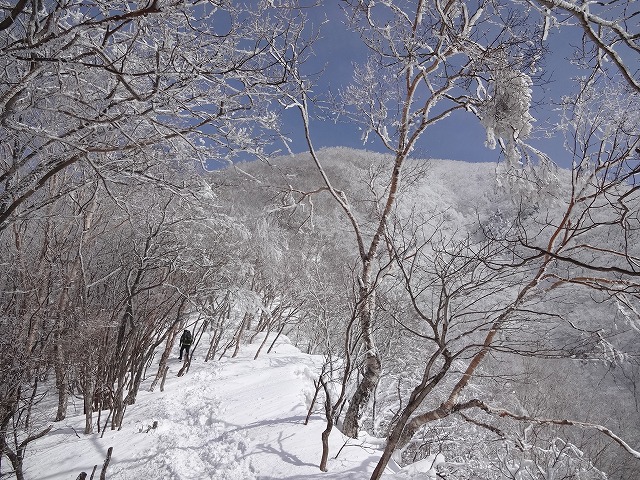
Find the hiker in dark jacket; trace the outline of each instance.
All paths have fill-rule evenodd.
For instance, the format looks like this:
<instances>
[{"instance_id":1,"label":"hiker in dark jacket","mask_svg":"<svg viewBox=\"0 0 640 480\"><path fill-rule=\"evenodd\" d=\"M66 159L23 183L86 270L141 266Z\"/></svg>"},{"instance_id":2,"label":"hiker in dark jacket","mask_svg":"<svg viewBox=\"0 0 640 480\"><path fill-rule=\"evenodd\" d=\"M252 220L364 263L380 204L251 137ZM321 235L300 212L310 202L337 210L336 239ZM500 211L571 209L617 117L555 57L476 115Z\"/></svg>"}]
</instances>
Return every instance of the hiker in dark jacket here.
<instances>
[{"instance_id":1,"label":"hiker in dark jacket","mask_svg":"<svg viewBox=\"0 0 640 480\"><path fill-rule=\"evenodd\" d=\"M179 359L182 360L183 352L186 352L187 357L189 356L189 352L192 341L192 335L190 331L185 329L180 338L180 352Z\"/></svg>"}]
</instances>

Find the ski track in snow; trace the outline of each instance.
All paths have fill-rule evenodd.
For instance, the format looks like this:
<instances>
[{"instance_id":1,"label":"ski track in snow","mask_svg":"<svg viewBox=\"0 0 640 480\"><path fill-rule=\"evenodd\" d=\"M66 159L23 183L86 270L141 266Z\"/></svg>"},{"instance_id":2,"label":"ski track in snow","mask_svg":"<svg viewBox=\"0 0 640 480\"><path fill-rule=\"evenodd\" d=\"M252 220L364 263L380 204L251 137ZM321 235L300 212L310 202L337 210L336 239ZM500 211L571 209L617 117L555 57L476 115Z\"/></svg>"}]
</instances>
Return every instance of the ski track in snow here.
<instances>
[{"instance_id":1,"label":"ski track in snow","mask_svg":"<svg viewBox=\"0 0 640 480\"><path fill-rule=\"evenodd\" d=\"M148 392L148 385L156 371L149 368L149 377L138 396L136 404L128 407L122 431L107 430L103 438L98 434L82 436L84 421L81 411L72 414L65 421L55 424L53 433L37 442L29 449L25 463L27 480L74 480L82 470L90 475L95 464L97 480L109 446L113 447L112 459L107 471L107 480L130 480L144 478L174 480L255 480L286 479L367 480L381 452L354 440L347 441L336 428L330 440L329 473L320 472L318 465L321 454L320 435L325 426L322 416L314 413L308 426L303 425L320 358L302 354L284 338L270 355L264 352L254 361L257 344L244 347L237 358L204 363L197 352L189 373L180 378L175 376L182 363L172 359L164 392ZM395 478L414 478L400 471ZM433 478L423 473L415 478ZM151 428L155 420L158 428Z\"/></svg>"}]
</instances>

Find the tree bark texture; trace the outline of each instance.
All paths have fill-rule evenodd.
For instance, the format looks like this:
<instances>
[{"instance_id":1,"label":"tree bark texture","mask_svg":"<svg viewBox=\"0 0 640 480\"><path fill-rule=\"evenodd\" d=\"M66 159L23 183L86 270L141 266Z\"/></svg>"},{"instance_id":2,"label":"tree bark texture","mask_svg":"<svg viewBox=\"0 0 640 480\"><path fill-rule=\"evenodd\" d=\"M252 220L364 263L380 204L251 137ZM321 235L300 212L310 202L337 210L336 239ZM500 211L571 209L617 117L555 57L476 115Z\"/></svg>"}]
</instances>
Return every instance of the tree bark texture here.
<instances>
[{"instance_id":1,"label":"tree bark texture","mask_svg":"<svg viewBox=\"0 0 640 480\"><path fill-rule=\"evenodd\" d=\"M382 365L373 336L372 328L375 311L375 294L372 288L367 287L368 282L360 290L360 296L363 300L361 304L360 319L360 324L363 341L366 349L363 377L350 401L343 424L343 433L352 438L357 438L361 425L361 421L380 379L382 371Z\"/></svg>"}]
</instances>

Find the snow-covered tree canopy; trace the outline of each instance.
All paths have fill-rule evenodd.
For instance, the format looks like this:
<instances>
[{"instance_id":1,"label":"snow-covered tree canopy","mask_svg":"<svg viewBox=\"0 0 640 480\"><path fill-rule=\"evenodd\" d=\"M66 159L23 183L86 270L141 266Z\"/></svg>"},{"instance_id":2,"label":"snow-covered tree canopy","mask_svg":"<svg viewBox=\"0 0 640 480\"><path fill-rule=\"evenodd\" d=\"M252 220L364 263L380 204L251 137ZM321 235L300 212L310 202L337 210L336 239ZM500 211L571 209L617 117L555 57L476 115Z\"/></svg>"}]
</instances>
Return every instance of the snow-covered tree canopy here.
<instances>
[{"instance_id":1,"label":"snow-covered tree canopy","mask_svg":"<svg viewBox=\"0 0 640 480\"><path fill-rule=\"evenodd\" d=\"M486 92L481 85L481 89L486 96L484 100L478 107L478 112L482 124L487 132L487 148L495 149L498 138L505 143L505 154L507 162L512 164L518 162L520 158L516 149L518 142L526 139L531 132L534 119L530 113L532 93L532 82L529 76L524 73L507 69L497 69L494 74L494 78L491 83L490 92Z\"/></svg>"},{"instance_id":2,"label":"snow-covered tree canopy","mask_svg":"<svg viewBox=\"0 0 640 480\"><path fill-rule=\"evenodd\" d=\"M285 59L288 39L301 27L286 2L255 2L248 8L235 2L155 0L148 2L110 1L18 2L14 7L4 2L0 28L0 135L3 139L0 172L0 226L19 214L18 208L35 209L45 201L34 194L66 175L65 184L54 187L60 195L73 189L82 176L70 172L81 169L103 177L125 174L144 180L149 166L170 159L187 165L231 159L243 151L262 156L264 145L279 123L272 102L276 85L286 81L287 71L273 59L272 52L280 48Z\"/></svg>"}]
</instances>

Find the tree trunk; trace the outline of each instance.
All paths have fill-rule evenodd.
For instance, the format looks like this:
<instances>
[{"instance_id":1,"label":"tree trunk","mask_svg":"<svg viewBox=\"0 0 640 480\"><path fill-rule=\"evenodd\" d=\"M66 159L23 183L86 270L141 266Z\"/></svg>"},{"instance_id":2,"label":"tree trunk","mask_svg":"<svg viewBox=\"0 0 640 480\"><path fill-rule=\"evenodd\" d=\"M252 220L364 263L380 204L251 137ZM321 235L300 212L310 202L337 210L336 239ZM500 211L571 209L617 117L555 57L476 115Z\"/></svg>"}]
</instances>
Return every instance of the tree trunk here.
<instances>
[{"instance_id":1,"label":"tree trunk","mask_svg":"<svg viewBox=\"0 0 640 480\"><path fill-rule=\"evenodd\" d=\"M124 416L126 406L118 403L117 405L114 405L114 407L111 425L111 430L118 430L121 428Z\"/></svg>"},{"instance_id":2,"label":"tree trunk","mask_svg":"<svg viewBox=\"0 0 640 480\"><path fill-rule=\"evenodd\" d=\"M319 467L322 472L327 472L327 465L329 450L329 437L334 425L334 421L332 401L328 387L324 379L320 376L319 382L323 387L325 394L325 406L326 428L321 434L322 446L322 454Z\"/></svg>"},{"instance_id":3,"label":"tree trunk","mask_svg":"<svg viewBox=\"0 0 640 480\"><path fill-rule=\"evenodd\" d=\"M111 424L111 430L119 429L122 425L123 420L126 407L126 403L124 400L124 387L118 386L114 395L112 409L113 414Z\"/></svg>"},{"instance_id":4,"label":"tree trunk","mask_svg":"<svg viewBox=\"0 0 640 480\"><path fill-rule=\"evenodd\" d=\"M171 331L167 337L165 348L163 352L161 357L156 375L149 389L150 392L153 392L157 384L162 378L167 367L167 363L171 353L175 340L176 335L178 330L178 325L176 324Z\"/></svg>"},{"instance_id":5,"label":"tree trunk","mask_svg":"<svg viewBox=\"0 0 640 480\"><path fill-rule=\"evenodd\" d=\"M275 345L277 340L278 340L282 333L286 325L286 322L283 322L276 336L272 342L268 350L267 349L267 354L271 353L271 352Z\"/></svg>"},{"instance_id":6,"label":"tree trunk","mask_svg":"<svg viewBox=\"0 0 640 480\"><path fill-rule=\"evenodd\" d=\"M271 327L270 324L261 343L255 354L254 359L255 360L257 359L262 349L266 343L269 335L271 332Z\"/></svg>"},{"instance_id":7,"label":"tree trunk","mask_svg":"<svg viewBox=\"0 0 640 480\"><path fill-rule=\"evenodd\" d=\"M88 435L93 433L93 423L92 419L93 411L93 400L95 392L95 386L96 382L90 372L87 372L87 374L84 386L84 395L83 400L84 406L85 422L85 426L84 433Z\"/></svg>"},{"instance_id":8,"label":"tree trunk","mask_svg":"<svg viewBox=\"0 0 640 480\"><path fill-rule=\"evenodd\" d=\"M215 332L211 339L210 346L208 350L207 354L205 358L205 362L207 362L215 357L219 346L220 341L222 338L223 332L223 328L218 328Z\"/></svg>"},{"instance_id":9,"label":"tree trunk","mask_svg":"<svg viewBox=\"0 0 640 480\"><path fill-rule=\"evenodd\" d=\"M163 392L164 392L164 387L169 368L167 365L164 370L162 375L162 379L160 385L160 391Z\"/></svg>"},{"instance_id":10,"label":"tree trunk","mask_svg":"<svg viewBox=\"0 0 640 480\"><path fill-rule=\"evenodd\" d=\"M177 374L178 377L181 377L188 373L190 366L190 355L185 355L185 357L183 365L180 369Z\"/></svg>"},{"instance_id":11,"label":"tree trunk","mask_svg":"<svg viewBox=\"0 0 640 480\"><path fill-rule=\"evenodd\" d=\"M403 411L387 440L387 443L384 451L369 480L379 480L393 454L398 448L402 448L407 445L415 433L423 425L407 425L412 414L422 403L423 396L421 399L412 401ZM446 417L450 414L450 409L442 406L433 411L433 420Z\"/></svg>"},{"instance_id":12,"label":"tree trunk","mask_svg":"<svg viewBox=\"0 0 640 480\"><path fill-rule=\"evenodd\" d=\"M315 403L321 387L322 386L320 380L317 381L319 382L314 382L315 391L311 401L310 404L304 423L304 425L308 425L308 423L313 412L313 409L315 405Z\"/></svg>"},{"instance_id":13,"label":"tree trunk","mask_svg":"<svg viewBox=\"0 0 640 480\"><path fill-rule=\"evenodd\" d=\"M121 428L126 407L125 394L125 386L127 382L127 377L131 372L132 353L134 350L134 339L136 338L137 328L135 321L133 302L135 288L141 283L142 273L142 269L138 268L133 283L127 286L128 294L126 301L125 311L120 322L116 346L112 360L112 377L110 380L110 385L116 385L112 408L113 414L111 425L112 430Z\"/></svg>"},{"instance_id":14,"label":"tree trunk","mask_svg":"<svg viewBox=\"0 0 640 480\"><path fill-rule=\"evenodd\" d=\"M132 378L129 389L124 402L128 405L135 404L138 391L143 380L147 365L151 361L153 354L153 348L149 352L137 355L136 359L131 359L132 366L131 370Z\"/></svg>"},{"instance_id":15,"label":"tree trunk","mask_svg":"<svg viewBox=\"0 0 640 480\"><path fill-rule=\"evenodd\" d=\"M360 298L363 299L360 314L360 323L363 341L366 349L366 354L363 377L350 401L343 424L343 433L352 438L357 438L361 425L361 421L372 395L378 384L382 371L381 361L374 340L372 330L372 322L375 309L375 295L374 291L366 286L368 282L360 290Z\"/></svg>"},{"instance_id":16,"label":"tree trunk","mask_svg":"<svg viewBox=\"0 0 640 480\"><path fill-rule=\"evenodd\" d=\"M55 368L56 382L56 386L58 397L57 413L55 419L56 422L64 420L66 417L68 402L68 391L66 383L67 377L67 373L65 370L63 363L63 358L62 349L58 342L60 342L59 335L55 345L56 357Z\"/></svg>"},{"instance_id":17,"label":"tree trunk","mask_svg":"<svg viewBox=\"0 0 640 480\"><path fill-rule=\"evenodd\" d=\"M362 380L358 386L349 404L343 424L343 433L352 438L357 438L361 425L361 421L372 395L379 381L381 374L381 365L380 360L377 354L369 354L368 352L365 363L365 371Z\"/></svg>"},{"instance_id":18,"label":"tree trunk","mask_svg":"<svg viewBox=\"0 0 640 480\"><path fill-rule=\"evenodd\" d=\"M239 348L244 331L245 327L250 321L251 315L246 312L240 325L236 336L235 343L234 353L232 354L232 358L235 358L239 352Z\"/></svg>"},{"instance_id":19,"label":"tree trunk","mask_svg":"<svg viewBox=\"0 0 640 480\"><path fill-rule=\"evenodd\" d=\"M227 297L218 317L214 335L212 336L209 349L205 358L205 362L206 362L215 357L224 334L225 326L227 325L231 315L231 305L229 302Z\"/></svg>"},{"instance_id":20,"label":"tree trunk","mask_svg":"<svg viewBox=\"0 0 640 480\"><path fill-rule=\"evenodd\" d=\"M25 419L24 423L25 429L30 429L30 424L32 409L35 404L35 398L37 394L38 388L38 381L39 377L38 370L37 368L34 375L34 382L30 399L27 405Z\"/></svg>"},{"instance_id":21,"label":"tree trunk","mask_svg":"<svg viewBox=\"0 0 640 480\"><path fill-rule=\"evenodd\" d=\"M113 449L113 447L109 447L108 449L106 458L102 468L100 476L100 480L106 480L106 471L108 466L110 462Z\"/></svg>"},{"instance_id":22,"label":"tree trunk","mask_svg":"<svg viewBox=\"0 0 640 480\"><path fill-rule=\"evenodd\" d=\"M405 447L422 424L417 426L410 423L411 416L420 406L425 398L439 383L444 377L448 371L451 364L451 357L445 359L445 364L440 370L438 374L428 383L422 382L419 386L415 388L406 407L402 411L392 430L387 439L385 449L369 480L379 480L394 452ZM451 413L451 409L442 404L439 408L431 412L433 416L433 420L446 417Z\"/></svg>"},{"instance_id":23,"label":"tree trunk","mask_svg":"<svg viewBox=\"0 0 640 480\"><path fill-rule=\"evenodd\" d=\"M9 460L13 469L16 480L24 480L23 468L22 464L23 462L21 457L15 452L9 448L7 444L3 433L0 439L0 450Z\"/></svg>"}]
</instances>

